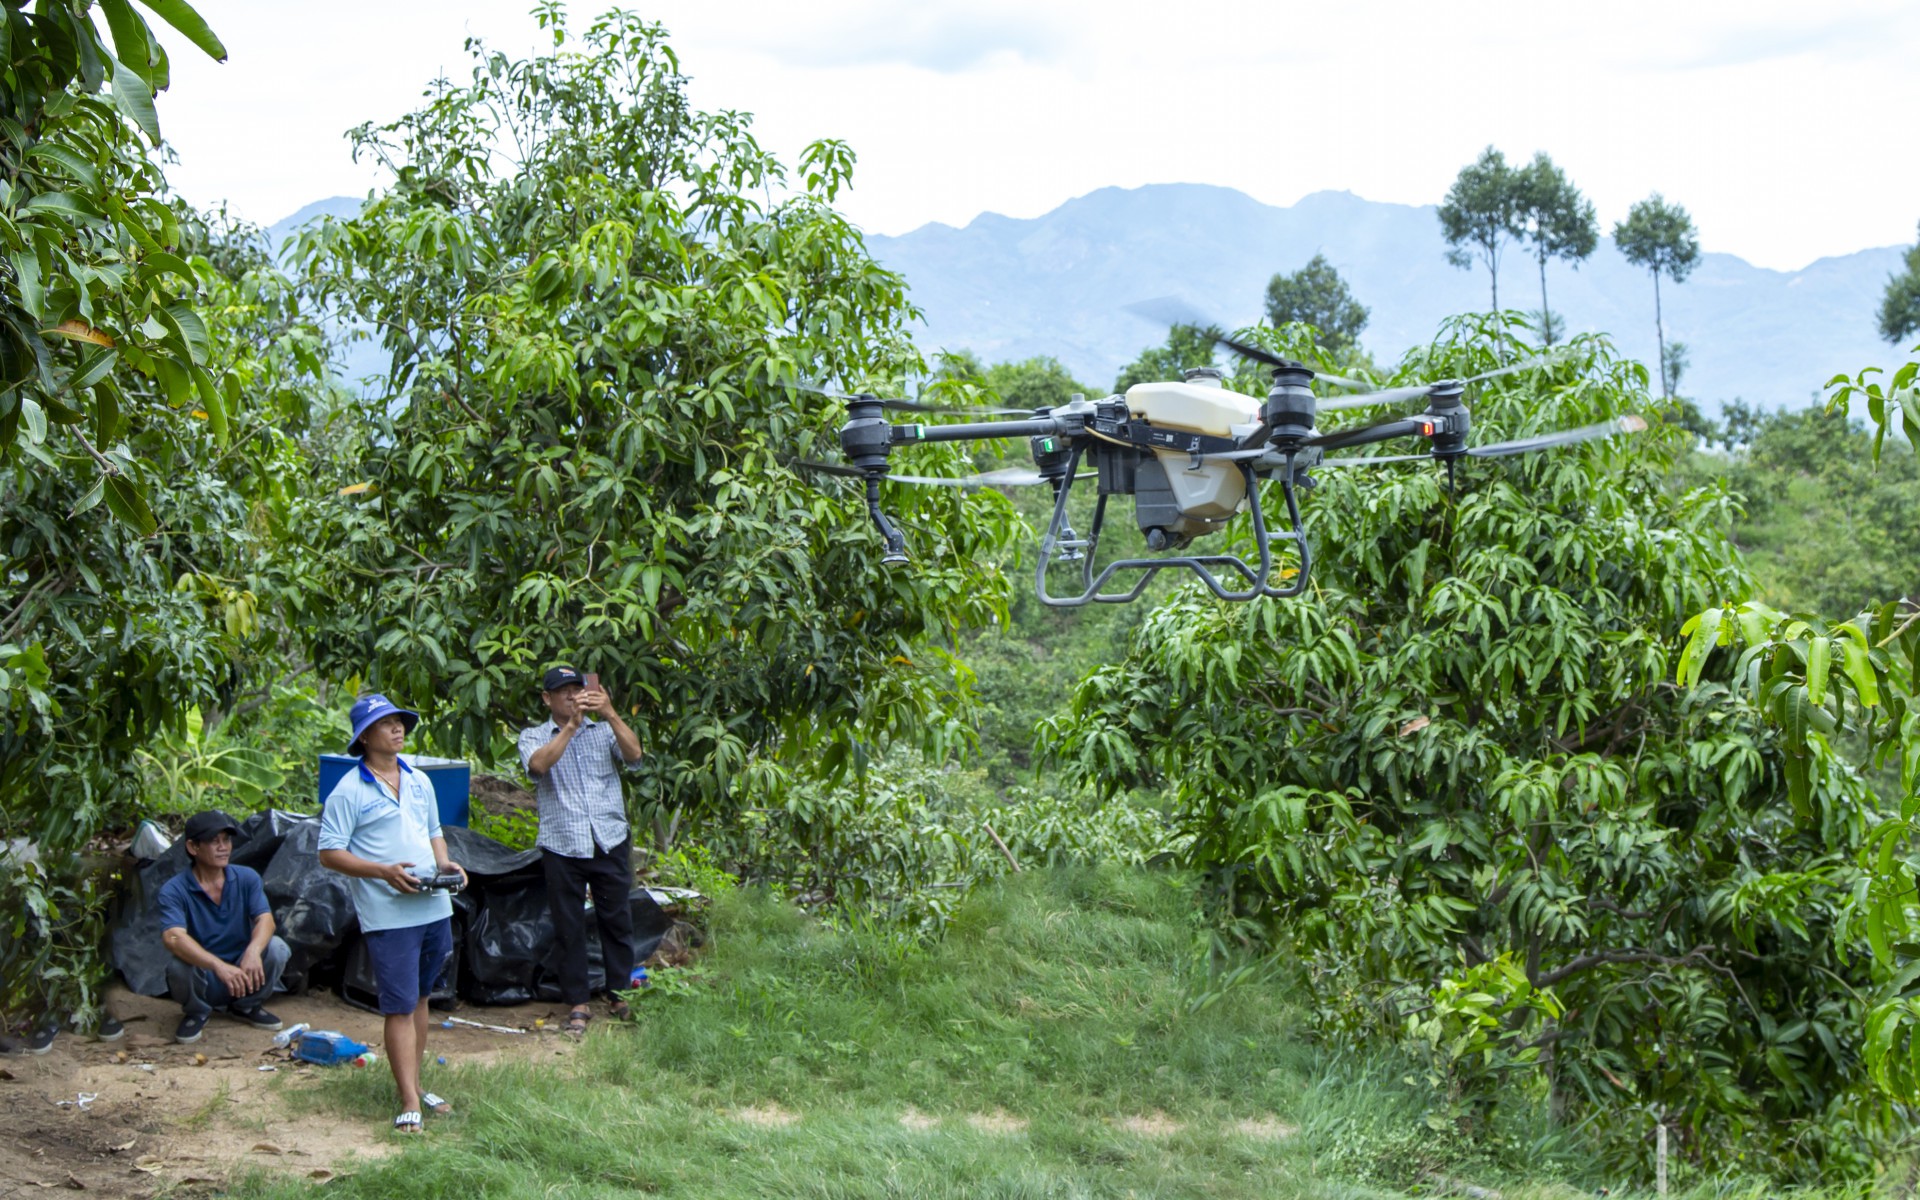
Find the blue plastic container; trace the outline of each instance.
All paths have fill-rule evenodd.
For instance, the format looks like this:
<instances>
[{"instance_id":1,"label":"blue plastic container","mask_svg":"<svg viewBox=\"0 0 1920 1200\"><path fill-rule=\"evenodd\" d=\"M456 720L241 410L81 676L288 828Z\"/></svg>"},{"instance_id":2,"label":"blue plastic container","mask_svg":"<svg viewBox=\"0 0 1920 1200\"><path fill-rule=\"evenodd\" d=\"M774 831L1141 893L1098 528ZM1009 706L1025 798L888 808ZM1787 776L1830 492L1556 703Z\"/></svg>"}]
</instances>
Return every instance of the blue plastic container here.
<instances>
[{"instance_id":1,"label":"blue plastic container","mask_svg":"<svg viewBox=\"0 0 1920 1200\"><path fill-rule=\"evenodd\" d=\"M424 773L434 789L440 823L444 826L469 826L471 773L469 762L462 760L402 754L408 765ZM321 754L319 764L318 799L322 806L342 777L357 767L358 759L348 755Z\"/></svg>"}]
</instances>

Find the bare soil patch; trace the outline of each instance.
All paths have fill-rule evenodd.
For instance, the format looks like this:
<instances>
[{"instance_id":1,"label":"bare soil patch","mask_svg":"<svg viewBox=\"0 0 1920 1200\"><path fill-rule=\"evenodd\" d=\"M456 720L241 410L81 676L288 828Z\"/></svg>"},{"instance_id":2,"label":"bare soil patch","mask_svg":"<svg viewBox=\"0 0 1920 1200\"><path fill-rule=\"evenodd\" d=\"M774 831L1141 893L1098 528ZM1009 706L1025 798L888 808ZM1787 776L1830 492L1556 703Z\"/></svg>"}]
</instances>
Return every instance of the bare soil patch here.
<instances>
[{"instance_id":1,"label":"bare soil patch","mask_svg":"<svg viewBox=\"0 0 1920 1200\"><path fill-rule=\"evenodd\" d=\"M182 1046L171 1041L180 1010L169 1002L114 989L107 1004L128 1030L119 1042L105 1043L62 1034L47 1055L0 1058L0 1194L51 1187L83 1188L105 1197L149 1197L164 1188L220 1184L239 1164L323 1179L352 1170L352 1162L391 1154L399 1146L384 1124L345 1119L320 1110L303 1094L331 1070L298 1063L272 1045L272 1035L215 1015L198 1043ZM514 1036L460 1026L431 1029L428 1052L453 1064L572 1052L573 1042L556 1032L564 1020L564 1005L535 1004L508 1008L466 1008L453 1015L530 1032ZM384 1053L381 1017L346 1006L331 995L281 996L269 1005L288 1025L302 1020L319 1029L338 1030ZM429 1088L447 1069L430 1061L425 1076ZM445 1085L436 1088L459 1109L465 1098Z\"/></svg>"},{"instance_id":2,"label":"bare soil patch","mask_svg":"<svg viewBox=\"0 0 1920 1200\"><path fill-rule=\"evenodd\" d=\"M768 1103L734 1110L729 1115L742 1122L762 1127L773 1128L781 1128L788 1127L798 1122L801 1118L799 1114L773 1103Z\"/></svg>"},{"instance_id":3,"label":"bare soil patch","mask_svg":"<svg viewBox=\"0 0 1920 1200\"><path fill-rule=\"evenodd\" d=\"M472 777L470 785L470 803L493 816L505 815L519 809L532 809L537 803L534 793L521 784L509 778L485 774L477 774Z\"/></svg>"},{"instance_id":4,"label":"bare soil patch","mask_svg":"<svg viewBox=\"0 0 1920 1200\"><path fill-rule=\"evenodd\" d=\"M1117 1127L1135 1135L1149 1137L1167 1137L1183 1131L1186 1126L1158 1109L1149 1114L1128 1116L1115 1121Z\"/></svg>"},{"instance_id":5,"label":"bare soil patch","mask_svg":"<svg viewBox=\"0 0 1920 1200\"><path fill-rule=\"evenodd\" d=\"M969 1126L979 1132L1003 1135L1010 1135L1024 1132L1029 1124L1026 1120L1008 1113L1002 1109L997 1109L990 1113L968 1115L965 1119Z\"/></svg>"},{"instance_id":6,"label":"bare soil patch","mask_svg":"<svg viewBox=\"0 0 1920 1200\"><path fill-rule=\"evenodd\" d=\"M938 1118L920 1112L914 1108L910 1107L899 1117L900 1125L915 1131L925 1131L935 1128L938 1124Z\"/></svg>"}]
</instances>

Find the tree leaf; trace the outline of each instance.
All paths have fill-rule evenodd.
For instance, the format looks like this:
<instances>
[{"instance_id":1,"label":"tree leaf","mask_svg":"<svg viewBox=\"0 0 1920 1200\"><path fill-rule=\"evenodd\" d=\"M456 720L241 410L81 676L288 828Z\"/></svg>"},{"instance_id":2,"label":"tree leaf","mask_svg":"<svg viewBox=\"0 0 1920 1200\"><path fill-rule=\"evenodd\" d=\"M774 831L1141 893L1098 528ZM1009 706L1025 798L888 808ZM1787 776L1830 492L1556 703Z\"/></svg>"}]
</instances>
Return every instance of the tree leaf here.
<instances>
[{"instance_id":1,"label":"tree leaf","mask_svg":"<svg viewBox=\"0 0 1920 1200\"><path fill-rule=\"evenodd\" d=\"M100 7L107 20L115 51L115 58L140 74L151 90L156 90L165 84L155 79L152 68L153 58L153 46L149 31L143 18L131 8L127 0L99 0Z\"/></svg>"},{"instance_id":2,"label":"tree leaf","mask_svg":"<svg viewBox=\"0 0 1920 1200\"><path fill-rule=\"evenodd\" d=\"M144 132L156 147L162 139L150 86L142 76L116 59L111 59L113 72L112 91L115 107Z\"/></svg>"},{"instance_id":3,"label":"tree leaf","mask_svg":"<svg viewBox=\"0 0 1920 1200\"><path fill-rule=\"evenodd\" d=\"M112 347L116 344L111 337L79 320L68 319L53 327L40 330L41 334L56 336L72 340L85 342L102 347Z\"/></svg>"},{"instance_id":4,"label":"tree leaf","mask_svg":"<svg viewBox=\"0 0 1920 1200\"><path fill-rule=\"evenodd\" d=\"M195 9L184 0L141 0L142 4L216 61L225 61L229 54L222 42Z\"/></svg>"},{"instance_id":5,"label":"tree leaf","mask_svg":"<svg viewBox=\"0 0 1920 1200\"><path fill-rule=\"evenodd\" d=\"M113 474L105 477L104 501L114 516L142 537L151 536L157 529L157 521L141 489L124 475Z\"/></svg>"},{"instance_id":6,"label":"tree leaf","mask_svg":"<svg viewBox=\"0 0 1920 1200\"><path fill-rule=\"evenodd\" d=\"M1830 666L1831 640L1826 637L1812 637L1808 643L1807 666L1807 676L1808 698L1811 704L1818 705L1824 702Z\"/></svg>"}]
</instances>

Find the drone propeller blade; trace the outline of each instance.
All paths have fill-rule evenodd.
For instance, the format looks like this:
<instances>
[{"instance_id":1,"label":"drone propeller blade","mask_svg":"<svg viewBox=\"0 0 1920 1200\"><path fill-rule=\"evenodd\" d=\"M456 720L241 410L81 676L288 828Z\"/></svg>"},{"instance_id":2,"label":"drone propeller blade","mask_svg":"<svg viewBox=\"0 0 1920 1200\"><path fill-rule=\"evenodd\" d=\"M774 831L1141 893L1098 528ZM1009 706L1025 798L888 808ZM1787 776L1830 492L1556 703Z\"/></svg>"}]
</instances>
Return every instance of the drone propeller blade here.
<instances>
[{"instance_id":1,"label":"drone propeller blade","mask_svg":"<svg viewBox=\"0 0 1920 1200\"><path fill-rule=\"evenodd\" d=\"M1315 466L1335 468L1362 467L1412 461L1428 461L1434 457L1431 453L1418 454L1339 458L1325 458Z\"/></svg>"},{"instance_id":2,"label":"drone propeller blade","mask_svg":"<svg viewBox=\"0 0 1920 1200\"><path fill-rule=\"evenodd\" d=\"M1628 414L1620 417L1582 427L1468 449L1467 454L1474 457L1502 457L1573 444L1623 434L1640 432L1648 428L1647 420L1635 414Z\"/></svg>"},{"instance_id":3,"label":"drone propeller blade","mask_svg":"<svg viewBox=\"0 0 1920 1200\"><path fill-rule=\"evenodd\" d=\"M1031 468L1006 468L967 476L939 477L887 473L882 478L891 482L917 485L972 488L1029 486L1047 482L1047 478ZM852 478L866 478L866 472L852 466L804 459L790 459L789 464L815 473ZM1082 480L1097 478L1097 472L1083 472L1073 478Z\"/></svg>"},{"instance_id":4,"label":"drone propeller blade","mask_svg":"<svg viewBox=\"0 0 1920 1200\"><path fill-rule=\"evenodd\" d=\"M1221 332L1221 326L1178 298L1167 296L1139 302L1125 306L1126 311L1168 328L1185 326L1194 329L1217 344L1246 358L1274 367L1292 367L1293 363L1264 348L1239 340Z\"/></svg>"},{"instance_id":5,"label":"drone propeller blade","mask_svg":"<svg viewBox=\"0 0 1920 1200\"><path fill-rule=\"evenodd\" d=\"M1461 379L1451 379L1368 392L1360 395L1323 401L1318 405L1319 411L1335 411L1384 404L1393 404L1427 396L1437 388L1450 385L1462 386L1553 365L1571 356L1575 352L1570 347L1533 356L1523 360ZM1321 374L1317 377L1340 386L1367 386L1356 381Z\"/></svg>"},{"instance_id":6,"label":"drone propeller blade","mask_svg":"<svg viewBox=\"0 0 1920 1200\"><path fill-rule=\"evenodd\" d=\"M900 398L872 398L878 399L882 409L932 415L974 416L1032 416L1032 410L1000 407L943 406ZM803 391L844 401L863 399L861 395L848 393L825 385L807 381L800 381L786 385Z\"/></svg>"},{"instance_id":7,"label":"drone propeller blade","mask_svg":"<svg viewBox=\"0 0 1920 1200\"><path fill-rule=\"evenodd\" d=\"M1407 400L1427 397L1440 383L1405 386L1366 393L1360 395L1319 401L1317 407L1320 412L1338 411L1358 408L1399 403Z\"/></svg>"},{"instance_id":8,"label":"drone propeller blade","mask_svg":"<svg viewBox=\"0 0 1920 1200\"><path fill-rule=\"evenodd\" d=\"M891 481L920 485L960 487L1005 487L1032 486L1047 482L1047 478L1034 469L1006 468L999 470L958 477L934 477L903 475L888 475ZM1077 474L1075 479L1089 479L1097 477L1096 471Z\"/></svg>"},{"instance_id":9,"label":"drone propeller blade","mask_svg":"<svg viewBox=\"0 0 1920 1200\"><path fill-rule=\"evenodd\" d=\"M1469 448L1465 453L1470 457L1491 458L1504 457L1560 447L1613 436L1643 431L1649 427L1645 419L1634 414L1627 415L1577 428ZM1419 454L1337 458L1326 458L1316 465L1328 467L1356 467L1415 461L1433 461L1437 457L1430 452Z\"/></svg>"},{"instance_id":10,"label":"drone propeller blade","mask_svg":"<svg viewBox=\"0 0 1920 1200\"><path fill-rule=\"evenodd\" d=\"M853 478L866 478L866 471L844 464L837 464L797 458L787 460L789 465L815 473Z\"/></svg>"},{"instance_id":11,"label":"drone propeller blade","mask_svg":"<svg viewBox=\"0 0 1920 1200\"><path fill-rule=\"evenodd\" d=\"M1216 323L1211 321L1191 305L1176 297L1168 295L1136 302L1123 306L1124 310L1155 324L1170 328L1178 326L1187 326L1200 329L1216 327Z\"/></svg>"},{"instance_id":12,"label":"drone propeller blade","mask_svg":"<svg viewBox=\"0 0 1920 1200\"><path fill-rule=\"evenodd\" d=\"M1330 385L1353 391L1371 391L1376 385L1363 380L1353 378L1316 370L1315 375L1315 382L1323 382Z\"/></svg>"},{"instance_id":13,"label":"drone propeller blade","mask_svg":"<svg viewBox=\"0 0 1920 1200\"><path fill-rule=\"evenodd\" d=\"M1009 416L1032 417L1032 410L1001 407L969 407L937 405L902 399L881 399L882 409L920 414L966 416Z\"/></svg>"}]
</instances>

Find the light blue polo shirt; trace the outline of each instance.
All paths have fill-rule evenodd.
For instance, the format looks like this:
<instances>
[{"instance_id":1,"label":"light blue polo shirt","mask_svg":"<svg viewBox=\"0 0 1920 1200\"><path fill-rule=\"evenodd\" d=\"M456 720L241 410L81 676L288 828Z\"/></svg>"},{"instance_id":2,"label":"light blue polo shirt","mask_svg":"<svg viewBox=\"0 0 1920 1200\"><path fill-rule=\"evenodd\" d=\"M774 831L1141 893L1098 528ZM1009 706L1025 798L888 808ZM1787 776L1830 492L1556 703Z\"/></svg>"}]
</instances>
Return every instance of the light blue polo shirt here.
<instances>
[{"instance_id":1,"label":"light blue polo shirt","mask_svg":"<svg viewBox=\"0 0 1920 1200\"><path fill-rule=\"evenodd\" d=\"M362 761L354 771L347 772L325 800L317 846L319 850L343 850L374 863L412 862L414 872L432 871L436 863L430 838L442 835L433 786L400 758L400 794L397 800ZM410 928L452 916L452 898L445 892L404 894L383 880L349 877L347 881L362 931Z\"/></svg>"}]
</instances>

